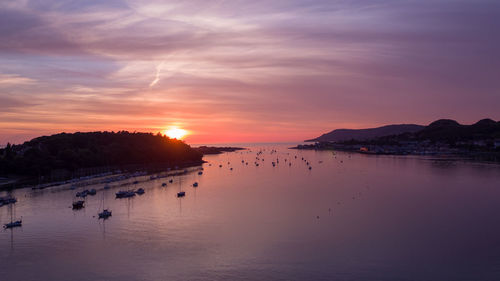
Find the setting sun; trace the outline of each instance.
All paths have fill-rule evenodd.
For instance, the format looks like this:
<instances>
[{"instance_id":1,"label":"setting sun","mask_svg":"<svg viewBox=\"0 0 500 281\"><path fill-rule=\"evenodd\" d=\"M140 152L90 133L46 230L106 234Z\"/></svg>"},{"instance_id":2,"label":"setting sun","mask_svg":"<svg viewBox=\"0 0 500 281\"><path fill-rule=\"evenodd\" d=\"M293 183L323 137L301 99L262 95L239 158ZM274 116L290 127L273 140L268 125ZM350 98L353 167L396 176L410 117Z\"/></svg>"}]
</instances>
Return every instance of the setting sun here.
<instances>
[{"instance_id":1,"label":"setting sun","mask_svg":"<svg viewBox=\"0 0 500 281\"><path fill-rule=\"evenodd\" d=\"M164 134L170 138L181 139L185 136L187 135L188 131L186 130L175 127L173 127L164 131Z\"/></svg>"}]
</instances>

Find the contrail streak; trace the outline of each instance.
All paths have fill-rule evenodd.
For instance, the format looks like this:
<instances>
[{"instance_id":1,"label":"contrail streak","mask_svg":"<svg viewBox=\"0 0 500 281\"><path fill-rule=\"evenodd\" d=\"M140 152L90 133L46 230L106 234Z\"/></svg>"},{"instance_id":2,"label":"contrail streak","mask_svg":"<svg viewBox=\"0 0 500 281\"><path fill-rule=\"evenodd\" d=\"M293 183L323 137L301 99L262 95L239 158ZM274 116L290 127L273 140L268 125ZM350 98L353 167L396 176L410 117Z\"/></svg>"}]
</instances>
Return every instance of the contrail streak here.
<instances>
[{"instance_id":1,"label":"contrail streak","mask_svg":"<svg viewBox=\"0 0 500 281\"><path fill-rule=\"evenodd\" d=\"M156 75L154 80L150 83L149 87L152 87L159 82L160 78L161 69L162 69L164 62L163 60L156 68Z\"/></svg>"}]
</instances>

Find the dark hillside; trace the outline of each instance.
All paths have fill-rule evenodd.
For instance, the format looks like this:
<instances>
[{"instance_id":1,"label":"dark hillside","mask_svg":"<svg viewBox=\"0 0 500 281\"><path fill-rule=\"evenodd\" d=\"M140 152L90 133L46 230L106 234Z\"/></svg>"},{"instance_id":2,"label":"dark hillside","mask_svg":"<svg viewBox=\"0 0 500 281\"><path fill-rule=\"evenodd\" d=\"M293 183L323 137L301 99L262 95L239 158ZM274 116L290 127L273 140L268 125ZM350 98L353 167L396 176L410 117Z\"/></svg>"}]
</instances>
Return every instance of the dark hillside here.
<instances>
[{"instance_id":1,"label":"dark hillside","mask_svg":"<svg viewBox=\"0 0 500 281\"><path fill-rule=\"evenodd\" d=\"M12 174L36 176L49 174L54 170L61 170L74 171L81 168L101 167L105 166L114 167L135 164L179 164L190 162L201 161L202 155L180 140L172 139L165 136L146 133L131 133L123 131L118 133L108 132L94 132L69 134L65 133L35 138L21 145L9 145L5 148L0 150L0 174Z\"/></svg>"}]
</instances>

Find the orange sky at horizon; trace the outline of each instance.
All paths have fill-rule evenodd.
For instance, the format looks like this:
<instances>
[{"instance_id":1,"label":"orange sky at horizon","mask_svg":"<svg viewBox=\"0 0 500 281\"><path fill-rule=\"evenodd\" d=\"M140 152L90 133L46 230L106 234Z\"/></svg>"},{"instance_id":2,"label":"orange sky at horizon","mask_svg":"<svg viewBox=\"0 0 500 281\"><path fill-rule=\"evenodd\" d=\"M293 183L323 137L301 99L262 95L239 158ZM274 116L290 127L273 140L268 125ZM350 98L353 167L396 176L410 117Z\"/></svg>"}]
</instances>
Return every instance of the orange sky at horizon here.
<instances>
[{"instance_id":1,"label":"orange sky at horizon","mask_svg":"<svg viewBox=\"0 0 500 281\"><path fill-rule=\"evenodd\" d=\"M352 1L174 1L143 0L111 1L73 1L63 4L53 0L46 0L42 6L36 1L0 1L0 132L0 147L8 142L18 144L36 137L64 132L114 131L163 132L173 126L189 131L185 138L186 143L296 142L316 137L335 129L345 128L360 129L392 124L427 124L441 118L453 119L463 124L471 124L483 118L500 119L500 78L500 36L495 36L500 28L500 17L492 5L500 8L500 4L479 5L474 1Z\"/></svg>"}]
</instances>

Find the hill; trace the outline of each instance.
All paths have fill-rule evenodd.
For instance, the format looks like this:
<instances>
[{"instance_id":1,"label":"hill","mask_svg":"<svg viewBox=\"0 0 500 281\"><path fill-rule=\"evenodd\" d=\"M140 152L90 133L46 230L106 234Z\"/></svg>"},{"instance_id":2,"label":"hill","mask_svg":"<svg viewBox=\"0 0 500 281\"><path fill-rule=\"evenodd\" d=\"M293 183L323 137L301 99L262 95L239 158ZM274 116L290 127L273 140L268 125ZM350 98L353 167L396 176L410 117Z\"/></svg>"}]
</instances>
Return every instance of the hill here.
<instances>
[{"instance_id":1,"label":"hill","mask_svg":"<svg viewBox=\"0 0 500 281\"><path fill-rule=\"evenodd\" d=\"M165 136L146 133L131 133L123 131L121 132L93 132L68 134L64 133L48 136L39 137L19 145L10 145L0 150L0 175L42 176L51 174L55 171L65 171L69 173L83 168L104 167L120 167L128 165L147 165L156 164L179 165L202 161L202 154L180 140L172 139Z\"/></svg>"},{"instance_id":2,"label":"hill","mask_svg":"<svg viewBox=\"0 0 500 281\"><path fill-rule=\"evenodd\" d=\"M440 119L430 124L420 131L415 133L410 137L417 140L443 141L450 142L464 141L485 140L492 140L500 138L500 122L497 122L490 119L483 119L471 125L464 125L460 124L454 120L444 119Z\"/></svg>"},{"instance_id":3,"label":"hill","mask_svg":"<svg viewBox=\"0 0 500 281\"><path fill-rule=\"evenodd\" d=\"M337 129L330 132L322 135L314 139L306 140L306 142L339 142L351 140L355 140L359 141L372 139L392 135L397 135L405 133L413 133L421 130L425 128L425 126L418 125L412 124L400 124L398 125L388 125L380 127L375 128L363 129Z\"/></svg>"}]
</instances>

